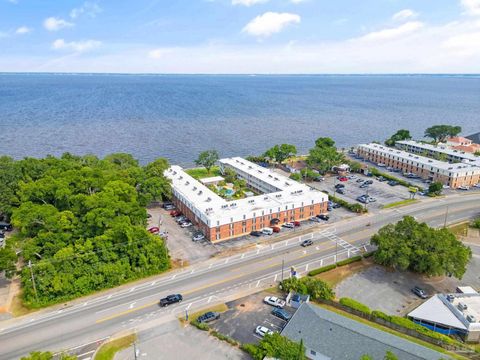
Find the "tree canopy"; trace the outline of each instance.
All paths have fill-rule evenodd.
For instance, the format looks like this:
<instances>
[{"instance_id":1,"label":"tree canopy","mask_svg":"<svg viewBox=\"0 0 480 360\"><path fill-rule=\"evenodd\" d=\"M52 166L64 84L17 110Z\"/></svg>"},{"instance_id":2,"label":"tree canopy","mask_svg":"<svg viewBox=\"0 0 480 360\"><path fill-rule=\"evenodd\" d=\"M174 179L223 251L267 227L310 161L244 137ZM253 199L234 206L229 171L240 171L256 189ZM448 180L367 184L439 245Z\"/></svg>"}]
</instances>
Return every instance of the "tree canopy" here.
<instances>
[{"instance_id":1,"label":"tree canopy","mask_svg":"<svg viewBox=\"0 0 480 360\"><path fill-rule=\"evenodd\" d=\"M456 136L461 133L462 129L460 126L442 125L436 125L426 129L424 135L426 137L432 138L435 142L444 142L448 137L452 137Z\"/></svg>"},{"instance_id":2,"label":"tree canopy","mask_svg":"<svg viewBox=\"0 0 480 360\"><path fill-rule=\"evenodd\" d=\"M403 270L409 270L430 276L451 275L461 279L465 272L468 263L472 256L471 249L460 242L450 230L444 228L440 229L431 228L425 223L419 223L412 216L407 216L395 224L390 224L383 227L371 238L371 243L378 247L373 259L379 264Z\"/></svg>"},{"instance_id":3,"label":"tree canopy","mask_svg":"<svg viewBox=\"0 0 480 360\"><path fill-rule=\"evenodd\" d=\"M276 145L266 151L263 156L267 157L273 161L280 164L281 163L291 157L297 154L297 150L295 146L294 145L286 144L282 144L280 145Z\"/></svg>"},{"instance_id":4,"label":"tree canopy","mask_svg":"<svg viewBox=\"0 0 480 360\"><path fill-rule=\"evenodd\" d=\"M210 170L215 164L219 159L219 155L217 151L215 150L208 150L201 152L195 162L197 165L202 166L206 168L208 173L210 173Z\"/></svg>"},{"instance_id":5,"label":"tree canopy","mask_svg":"<svg viewBox=\"0 0 480 360\"><path fill-rule=\"evenodd\" d=\"M245 350L249 352L252 357L256 360L261 360L265 358L272 358L280 360L306 360L305 351L305 347L302 342L298 343L291 340L276 332L272 334L266 334L265 336L258 345L250 344L246 344L243 346Z\"/></svg>"},{"instance_id":6,"label":"tree canopy","mask_svg":"<svg viewBox=\"0 0 480 360\"><path fill-rule=\"evenodd\" d=\"M13 192L11 197L0 205L4 213L18 230L18 234L8 241L5 249L0 252L0 270L7 269L7 276L15 273L16 251L21 257L21 263L27 264L31 260L32 268L24 267L20 272L23 289L23 299L26 306L36 307L67 300L102 289L119 285L127 281L154 274L166 270L169 266L168 252L162 239L146 231L146 205L153 200L159 200L170 194L170 182L162 175L169 162L159 159L143 167L129 154L113 154L101 159L91 155L80 157L66 153L61 158L49 157L42 159L26 159L18 161L2 158L3 164L7 164L11 174L3 174L0 181L12 183ZM31 277L32 272L35 279L36 295Z\"/></svg>"},{"instance_id":7,"label":"tree canopy","mask_svg":"<svg viewBox=\"0 0 480 360\"><path fill-rule=\"evenodd\" d=\"M428 193L433 196L437 196L441 194L443 189L443 184L439 182L434 182L430 184L428 189Z\"/></svg>"},{"instance_id":8,"label":"tree canopy","mask_svg":"<svg viewBox=\"0 0 480 360\"><path fill-rule=\"evenodd\" d=\"M412 139L412 137L409 131L409 130L404 129L400 129L393 135L388 139L384 143L388 146L394 146L397 141L408 140Z\"/></svg>"},{"instance_id":9,"label":"tree canopy","mask_svg":"<svg viewBox=\"0 0 480 360\"><path fill-rule=\"evenodd\" d=\"M317 170L324 173L330 170L333 166L340 165L344 160L344 155L338 152L335 146L335 142L331 138L323 137L317 139L314 147L309 151L309 155L307 159L308 165Z\"/></svg>"}]
</instances>

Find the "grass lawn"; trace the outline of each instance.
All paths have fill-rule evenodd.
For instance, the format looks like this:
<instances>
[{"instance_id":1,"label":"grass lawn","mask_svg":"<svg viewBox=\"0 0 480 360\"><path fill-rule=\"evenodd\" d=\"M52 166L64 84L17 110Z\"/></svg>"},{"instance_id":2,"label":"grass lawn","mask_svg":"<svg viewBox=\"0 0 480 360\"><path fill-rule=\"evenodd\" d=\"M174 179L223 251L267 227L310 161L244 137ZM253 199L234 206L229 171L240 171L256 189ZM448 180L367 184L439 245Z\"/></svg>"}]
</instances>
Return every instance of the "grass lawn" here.
<instances>
[{"instance_id":1,"label":"grass lawn","mask_svg":"<svg viewBox=\"0 0 480 360\"><path fill-rule=\"evenodd\" d=\"M396 331L387 327L381 325L367 320L357 316L328 305L324 304L315 304L326 309L364 324L378 329L380 330L405 339L415 343L431 349L447 355L455 359L467 359L467 358L448 351L442 348L408 335L403 334Z\"/></svg>"},{"instance_id":2,"label":"grass lawn","mask_svg":"<svg viewBox=\"0 0 480 360\"><path fill-rule=\"evenodd\" d=\"M95 357L95 360L112 360L117 352L126 348L130 347L136 339L136 334L131 334L126 336L118 338L114 340L107 342L101 346Z\"/></svg>"},{"instance_id":3,"label":"grass lawn","mask_svg":"<svg viewBox=\"0 0 480 360\"><path fill-rule=\"evenodd\" d=\"M373 265L373 261L369 259L362 259L362 261L358 261L344 266L341 266L323 273L316 275L315 278L325 281L333 288L339 284L340 282L356 273L357 273Z\"/></svg>"},{"instance_id":4,"label":"grass lawn","mask_svg":"<svg viewBox=\"0 0 480 360\"><path fill-rule=\"evenodd\" d=\"M228 308L226 304L223 303L212 307L201 310L194 313L189 314L189 321L194 321L200 316L207 312L211 311L212 312L222 313L228 310ZM184 316L179 319L183 322L185 322L185 316Z\"/></svg>"},{"instance_id":5,"label":"grass lawn","mask_svg":"<svg viewBox=\"0 0 480 360\"><path fill-rule=\"evenodd\" d=\"M10 311L14 317L17 317L29 314L34 312L38 310L39 309L30 309L24 306L21 298L21 294L18 294L13 297L10 309Z\"/></svg>"},{"instance_id":6,"label":"grass lawn","mask_svg":"<svg viewBox=\"0 0 480 360\"><path fill-rule=\"evenodd\" d=\"M453 225L450 227L448 228L457 236L467 236L468 232L469 224L469 222L464 222L457 224Z\"/></svg>"},{"instance_id":7,"label":"grass lawn","mask_svg":"<svg viewBox=\"0 0 480 360\"><path fill-rule=\"evenodd\" d=\"M407 199L405 200L399 201L384 205L383 208L385 208L383 209L396 207L403 206L413 203L418 202L418 200L412 199Z\"/></svg>"},{"instance_id":8,"label":"grass lawn","mask_svg":"<svg viewBox=\"0 0 480 360\"><path fill-rule=\"evenodd\" d=\"M186 169L185 172L191 176L196 179L200 179L204 178L217 176L221 176L220 170L218 166L215 166L210 169L210 172L206 172L208 171L203 167L198 168Z\"/></svg>"}]
</instances>

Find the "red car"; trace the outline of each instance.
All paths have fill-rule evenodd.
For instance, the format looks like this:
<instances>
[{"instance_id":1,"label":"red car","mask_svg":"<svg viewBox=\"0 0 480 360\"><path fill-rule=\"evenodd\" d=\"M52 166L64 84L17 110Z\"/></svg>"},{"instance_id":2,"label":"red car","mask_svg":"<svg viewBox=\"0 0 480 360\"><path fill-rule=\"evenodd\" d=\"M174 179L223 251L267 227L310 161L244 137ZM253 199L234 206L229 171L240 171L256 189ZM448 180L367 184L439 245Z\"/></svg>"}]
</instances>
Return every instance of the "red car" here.
<instances>
[{"instance_id":1,"label":"red car","mask_svg":"<svg viewBox=\"0 0 480 360\"><path fill-rule=\"evenodd\" d=\"M147 230L151 233L154 234L160 233L158 232L160 231L159 227L152 227Z\"/></svg>"},{"instance_id":2,"label":"red car","mask_svg":"<svg viewBox=\"0 0 480 360\"><path fill-rule=\"evenodd\" d=\"M301 226L301 223L298 221L294 221L291 223L293 223L295 227L297 227Z\"/></svg>"},{"instance_id":3,"label":"red car","mask_svg":"<svg viewBox=\"0 0 480 360\"><path fill-rule=\"evenodd\" d=\"M348 181L348 178L346 177L338 177L338 180L344 182Z\"/></svg>"},{"instance_id":4,"label":"red car","mask_svg":"<svg viewBox=\"0 0 480 360\"><path fill-rule=\"evenodd\" d=\"M180 216L183 214L178 210L172 210L170 213L171 216L174 217Z\"/></svg>"},{"instance_id":5,"label":"red car","mask_svg":"<svg viewBox=\"0 0 480 360\"><path fill-rule=\"evenodd\" d=\"M273 227L272 228L272 229L274 233L279 233L281 231L280 227L275 227L277 226Z\"/></svg>"}]
</instances>

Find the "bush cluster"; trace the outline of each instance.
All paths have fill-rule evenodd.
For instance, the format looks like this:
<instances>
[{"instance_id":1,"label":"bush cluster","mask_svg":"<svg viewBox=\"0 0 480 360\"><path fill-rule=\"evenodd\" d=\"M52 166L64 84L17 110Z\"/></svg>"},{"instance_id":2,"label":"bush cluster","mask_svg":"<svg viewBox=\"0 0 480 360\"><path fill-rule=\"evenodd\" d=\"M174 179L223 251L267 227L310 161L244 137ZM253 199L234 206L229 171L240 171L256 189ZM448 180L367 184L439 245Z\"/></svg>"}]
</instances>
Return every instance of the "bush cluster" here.
<instances>
[{"instance_id":1,"label":"bush cluster","mask_svg":"<svg viewBox=\"0 0 480 360\"><path fill-rule=\"evenodd\" d=\"M361 261L362 257L361 255L357 255L344 260L338 262L337 265L338 266L344 266L354 262Z\"/></svg>"},{"instance_id":2,"label":"bush cluster","mask_svg":"<svg viewBox=\"0 0 480 360\"><path fill-rule=\"evenodd\" d=\"M238 344L238 342L230 337L219 332L215 330L214 329L211 333L211 335L219 339L220 340L228 342L229 344L233 346L237 346Z\"/></svg>"},{"instance_id":3,"label":"bush cluster","mask_svg":"<svg viewBox=\"0 0 480 360\"><path fill-rule=\"evenodd\" d=\"M344 306L360 312L366 315L370 315L371 311L369 307L353 299L345 297L344 297L339 300L340 304Z\"/></svg>"},{"instance_id":4,"label":"bush cluster","mask_svg":"<svg viewBox=\"0 0 480 360\"><path fill-rule=\"evenodd\" d=\"M197 320L193 320L195 321L191 321L190 324L194 326L198 329L204 331L209 331L210 329L209 325L205 323L198 322Z\"/></svg>"},{"instance_id":5,"label":"bush cluster","mask_svg":"<svg viewBox=\"0 0 480 360\"><path fill-rule=\"evenodd\" d=\"M344 200L333 195L329 195L329 199L339 204L349 210L356 213L367 213L368 211L365 207L360 204L356 203L350 203Z\"/></svg>"},{"instance_id":6,"label":"bush cluster","mask_svg":"<svg viewBox=\"0 0 480 360\"><path fill-rule=\"evenodd\" d=\"M398 184L403 186L406 187L417 187L418 189L418 186L402 179L396 177L390 174L381 172L377 168L371 167L370 166L369 171L375 176L381 176L386 179L388 180L392 180L398 182ZM419 191L423 191L423 189L419 187Z\"/></svg>"},{"instance_id":7,"label":"bush cluster","mask_svg":"<svg viewBox=\"0 0 480 360\"><path fill-rule=\"evenodd\" d=\"M334 299L335 295L334 291L329 285L329 284L321 280L307 277L300 279L293 277L283 281L281 284L282 289L286 292L293 291L305 295L309 295L312 300L330 300Z\"/></svg>"}]
</instances>

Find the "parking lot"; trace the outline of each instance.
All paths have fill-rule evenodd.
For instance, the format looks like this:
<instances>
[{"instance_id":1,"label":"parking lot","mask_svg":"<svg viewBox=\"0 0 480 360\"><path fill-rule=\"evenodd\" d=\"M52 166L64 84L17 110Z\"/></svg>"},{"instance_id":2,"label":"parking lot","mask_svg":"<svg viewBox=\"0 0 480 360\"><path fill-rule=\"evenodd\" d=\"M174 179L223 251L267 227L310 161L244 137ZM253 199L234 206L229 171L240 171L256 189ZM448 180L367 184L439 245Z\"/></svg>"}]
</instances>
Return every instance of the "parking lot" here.
<instances>
[{"instance_id":1,"label":"parking lot","mask_svg":"<svg viewBox=\"0 0 480 360\"><path fill-rule=\"evenodd\" d=\"M325 191L331 193L335 190L335 196L351 203L355 203L362 204L356 199L362 195L367 195L374 198L376 200L367 204L368 209L380 209L384 206L392 203L404 200L409 199L411 194L409 193L408 189L400 185L390 186L387 181L379 181L373 177L369 177L362 174L355 174L346 181L341 181L335 176L327 176L323 182L315 182L310 185L322 191ZM338 193L336 186L343 186L344 194ZM369 180L373 183L366 187L361 187L364 182Z\"/></svg>"},{"instance_id":2,"label":"parking lot","mask_svg":"<svg viewBox=\"0 0 480 360\"><path fill-rule=\"evenodd\" d=\"M221 314L220 318L210 325L222 334L227 335L242 343L258 343L262 337L255 333L256 326L264 326L273 331L280 332L286 324L286 321L276 317L270 313L275 308L263 303L263 299L273 294L266 292L261 292L227 303L229 310ZM292 315L296 309L287 307L284 308Z\"/></svg>"}]
</instances>

